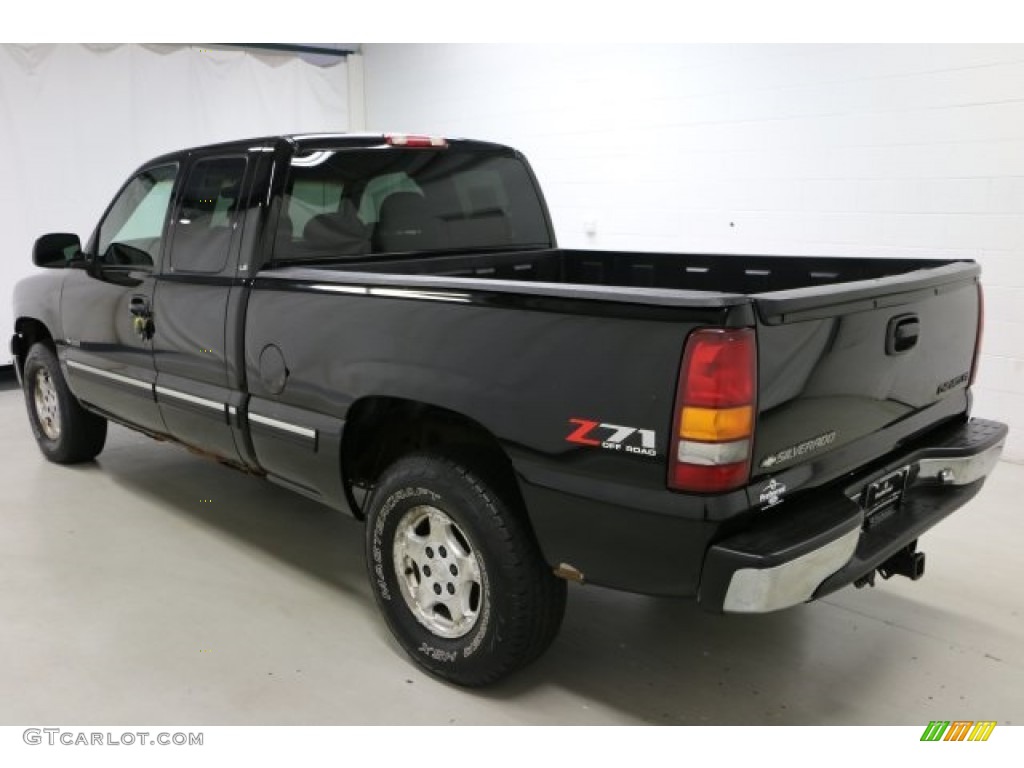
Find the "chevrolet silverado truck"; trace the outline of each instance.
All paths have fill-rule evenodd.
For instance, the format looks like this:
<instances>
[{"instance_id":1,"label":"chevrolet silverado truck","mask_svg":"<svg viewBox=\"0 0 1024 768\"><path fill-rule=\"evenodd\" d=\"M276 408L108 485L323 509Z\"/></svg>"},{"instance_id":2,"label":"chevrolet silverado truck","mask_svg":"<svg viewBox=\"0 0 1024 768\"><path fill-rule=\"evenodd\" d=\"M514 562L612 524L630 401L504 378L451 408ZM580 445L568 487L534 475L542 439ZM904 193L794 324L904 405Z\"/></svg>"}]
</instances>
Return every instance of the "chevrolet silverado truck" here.
<instances>
[{"instance_id":1,"label":"chevrolet silverado truck","mask_svg":"<svg viewBox=\"0 0 1024 768\"><path fill-rule=\"evenodd\" d=\"M977 494L1001 453L1008 428L969 415L984 316L978 266L971 261L679 254L559 249L536 179L521 153L497 144L423 136L323 134L261 138L169 153L141 166L119 191L84 247L74 233L46 234L35 243L33 260L42 270L17 285L12 349L34 436L45 458L60 464L91 461L102 451L109 421L185 446L365 521L367 570L376 600L398 643L427 672L463 686L490 684L539 657L553 641L563 616L568 581L693 600L712 612L764 613L814 600L850 584L873 585L876 575L919 578L925 569L918 538Z\"/></svg>"}]
</instances>

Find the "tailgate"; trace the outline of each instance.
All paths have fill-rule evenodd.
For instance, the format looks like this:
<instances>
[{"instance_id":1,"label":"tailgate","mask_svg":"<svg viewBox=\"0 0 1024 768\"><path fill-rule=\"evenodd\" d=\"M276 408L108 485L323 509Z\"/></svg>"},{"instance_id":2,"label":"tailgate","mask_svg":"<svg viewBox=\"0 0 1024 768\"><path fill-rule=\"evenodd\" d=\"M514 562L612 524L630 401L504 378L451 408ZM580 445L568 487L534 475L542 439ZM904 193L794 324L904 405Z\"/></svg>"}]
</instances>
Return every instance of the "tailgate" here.
<instances>
[{"instance_id":1,"label":"tailgate","mask_svg":"<svg viewBox=\"0 0 1024 768\"><path fill-rule=\"evenodd\" d=\"M892 450L912 436L969 409L968 388L980 322L979 267L970 261L866 281L754 295L758 316L759 413L752 462L752 478L805 466L801 485L822 482Z\"/></svg>"}]
</instances>

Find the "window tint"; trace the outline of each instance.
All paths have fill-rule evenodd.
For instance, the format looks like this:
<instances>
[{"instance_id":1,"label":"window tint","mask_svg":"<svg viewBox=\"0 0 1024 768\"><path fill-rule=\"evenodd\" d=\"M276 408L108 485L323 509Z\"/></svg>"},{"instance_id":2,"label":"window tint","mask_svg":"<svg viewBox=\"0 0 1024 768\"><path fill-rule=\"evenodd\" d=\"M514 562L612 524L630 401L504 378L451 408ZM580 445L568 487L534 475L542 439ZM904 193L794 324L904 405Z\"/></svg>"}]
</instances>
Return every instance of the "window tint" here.
<instances>
[{"instance_id":1,"label":"window tint","mask_svg":"<svg viewBox=\"0 0 1024 768\"><path fill-rule=\"evenodd\" d=\"M329 179L307 179L296 181L292 189L287 210L295 231L302 232L310 219L317 215L337 211L340 205L343 188L342 184L335 180Z\"/></svg>"},{"instance_id":2,"label":"window tint","mask_svg":"<svg viewBox=\"0 0 1024 768\"><path fill-rule=\"evenodd\" d=\"M214 273L222 271L227 263L234 225L238 211L246 163L245 157L220 157L200 160L190 170L181 194L181 201L175 221L170 260L171 269L175 271Z\"/></svg>"},{"instance_id":3,"label":"window tint","mask_svg":"<svg viewBox=\"0 0 1024 768\"><path fill-rule=\"evenodd\" d=\"M422 197L422 192L418 185L411 179L407 173L400 172L380 175L369 180L361 197L359 213L361 219L369 224L376 224L379 218L379 210L384 199L395 192L414 192Z\"/></svg>"},{"instance_id":4,"label":"window tint","mask_svg":"<svg viewBox=\"0 0 1024 768\"><path fill-rule=\"evenodd\" d=\"M168 206L170 201L177 169L177 165L166 165L144 171L130 181L119 194L100 226L98 236L98 261L109 266L120 265L147 268L152 268L160 250Z\"/></svg>"},{"instance_id":5,"label":"window tint","mask_svg":"<svg viewBox=\"0 0 1024 768\"><path fill-rule=\"evenodd\" d=\"M537 191L523 162L507 151L467 149L455 146L442 149L402 149L314 150L293 158L278 227L275 259L358 257L370 254L550 245L550 238Z\"/></svg>"}]
</instances>

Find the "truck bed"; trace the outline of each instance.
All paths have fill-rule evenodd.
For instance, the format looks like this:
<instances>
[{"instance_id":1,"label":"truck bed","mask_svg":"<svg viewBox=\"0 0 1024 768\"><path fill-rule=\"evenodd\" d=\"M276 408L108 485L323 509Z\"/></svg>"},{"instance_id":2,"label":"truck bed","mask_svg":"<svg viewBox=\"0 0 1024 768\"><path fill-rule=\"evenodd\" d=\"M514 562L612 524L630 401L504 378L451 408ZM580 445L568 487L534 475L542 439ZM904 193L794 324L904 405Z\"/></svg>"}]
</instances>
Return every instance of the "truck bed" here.
<instances>
[{"instance_id":1,"label":"truck bed","mask_svg":"<svg viewBox=\"0 0 1024 768\"><path fill-rule=\"evenodd\" d=\"M425 275L616 287L675 289L749 295L883 278L947 265L955 262L939 260L692 254L549 249L512 252L481 253L352 260L316 265L345 270L391 274Z\"/></svg>"},{"instance_id":2,"label":"truck bed","mask_svg":"<svg viewBox=\"0 0 1024 768\"><path fill-rule=\"evenodd\" d=\"M260 276L281 278L323 276L323 270L346 273L336 279L357 284L480 290L687 308L717 308L752 303L762 323L771 325L798 320L809 320L880 307L891 297L902 297L899 302L920 291L933 292L966 280L977 281L981 271L975 262L950 260L696 254L549 249L427 256L345 259L276 265L291 268L263 270Z\"/></svg>"},{"instance_id":3,"label":"truck bed","mask_svg":"<svg viewBox=\"0 0 1024 768\"><path fill-rule=\"evenodd\" d=\"M813 479L782 476L789 487L829 481L848 469L889 451L922 430L961 416L970 407L966 394L978 327L978 265L969 261L709 255L549 249L406 258L334 260L300 268L263 270L256 285L272 289L304 284L345 293L488 304L487 294L514 294L520 300L503 302L516 307L554 298L550 311L566 311L571 301L577 311L601 317L615 315L614 305L633 304L632 316L701 325L719 322L758 327L759 365L758 433L751 476L755 478L779 472L779 462L795 468L813 458ZM901 317L922 328L914 356L886 349L886 338ZM822 449L803 449L818 440ZM969 318L969 322L951 322L951 318Z\"/></svg>"}]
</instances>

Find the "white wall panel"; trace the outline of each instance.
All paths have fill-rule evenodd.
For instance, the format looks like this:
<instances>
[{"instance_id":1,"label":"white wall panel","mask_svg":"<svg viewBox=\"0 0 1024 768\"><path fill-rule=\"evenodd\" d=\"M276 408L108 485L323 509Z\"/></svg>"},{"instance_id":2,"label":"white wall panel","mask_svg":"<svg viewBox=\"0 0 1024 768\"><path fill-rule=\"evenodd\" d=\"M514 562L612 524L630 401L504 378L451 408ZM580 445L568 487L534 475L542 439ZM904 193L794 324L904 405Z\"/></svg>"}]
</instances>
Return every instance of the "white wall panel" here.
<instances>
[{"instance_id":1,"label":"white wall panel","mask_svg":"<svg viewBox=\"0 0 1024 768\"><path fill-rule=\"evenodd\" d=\"M278 133L348 129L346 95L348 87L344 62L323 69L290 57L167 46L82 46L72 45L20 46L0 45L0 150L4 155L0 174L0 314L6 331L11 331L11 292L17 279L32 272L31 247L37 235L53 231L77 232L85 240L119 186L138 165L159 154L193 145ZM9 359L5 340L0 363Z\"/></svg>"},{"instance_id":2,"label":"white wall panel","mask_svg":"<svg viewBox=\"0 0 1024 768\"><path fill-rule=\"evenodd\" d=\"M982 264L989 293L989 316L975 412L1007 420L1014 428L1007 455L1024 460L1024 45L851 46L418 46L364 45L368 128L485 138L518 146L529 156L547 194L560 242L567 247L722 252L973 258ZM587 220L597 221L596 235L584 234Z\"/></svg>"}]
</instances>

